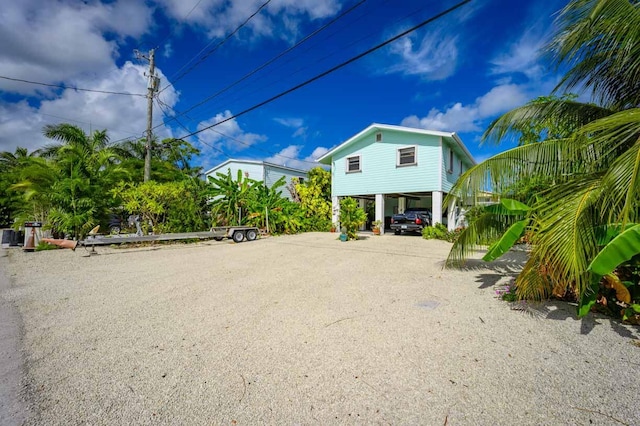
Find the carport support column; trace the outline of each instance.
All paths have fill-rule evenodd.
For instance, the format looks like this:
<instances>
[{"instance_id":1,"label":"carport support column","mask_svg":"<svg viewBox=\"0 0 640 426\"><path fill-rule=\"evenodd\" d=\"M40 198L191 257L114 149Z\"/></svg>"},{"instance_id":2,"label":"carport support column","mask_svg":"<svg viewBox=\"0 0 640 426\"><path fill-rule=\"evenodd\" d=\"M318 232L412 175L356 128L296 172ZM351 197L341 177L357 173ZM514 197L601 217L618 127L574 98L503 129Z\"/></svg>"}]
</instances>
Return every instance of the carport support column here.
<instances>
[{"instance_id":1,"label":"carport support column","mask_svg":"<svg viewBox=\"0 0 640 426\"><path fill-rule=\"evenodd\" d=\"M433 225L435 226L436 223L442 223L442 215L443 191L433 191L432 196L432 209Z\"/></svg>"},{"instance_id":2,"label":"carport support column","mask_svg":"<svg viewBox=\"0 0 640 426\"><path fill-rule=\"evenodd\" d=\"M375 194L375 220L381 222L380 235L384 234L384 213L385 209L384 202L384 194Z\"/></svg>"},{"instance_id":3,"label":"carport support column","mask_svg":"<svg viewBox=\"0 0 640 426\"><path fill-rule=\"evenodd\" d=\"M339 197L334 196L333 198L332 196L332 222L337 228L337 232L340 232L339 214L340 210L340 202Z\"/></svg>"},{"instance_id":4,"label":"carport support column","mask_svg":"<svg viewBox=\"0 0 640 426\"><path fill-rule=\"evenodd\" d=\"M454 197L451 197L451 199L447 206L447 226L449 231L451 231L455 230L457 222L457 217L456 200L458 200Z\"/></svg>"},{"instance_id":5,"label":"carport support column","mask_svg":"<svg viewBox=\"0 0 640 426\"><path fill-rule=\"evenodd\" d=\"M399 197L398 200L398 214L404 214L404 213L406 209L406 197Z\"/></svg>"}]
</instances>

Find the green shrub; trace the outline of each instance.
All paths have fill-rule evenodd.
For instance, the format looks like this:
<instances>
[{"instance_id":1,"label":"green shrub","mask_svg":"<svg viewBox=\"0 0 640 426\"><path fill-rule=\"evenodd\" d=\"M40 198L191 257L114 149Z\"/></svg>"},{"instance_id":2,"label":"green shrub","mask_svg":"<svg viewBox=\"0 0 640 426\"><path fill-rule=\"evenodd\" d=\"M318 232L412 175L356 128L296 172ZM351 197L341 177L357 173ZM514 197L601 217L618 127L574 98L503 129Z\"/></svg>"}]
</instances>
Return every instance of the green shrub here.
<instances>
[{"instance_id":1,"label":"green shrub","mask_svg":"<svg viewBox=\"0 0 640 426\"><path fill-rule=\"evenodd\" d=\"M447 241L452 243L456 241L464 228L458 228L453 231L448 231L447 227L441 223L437 223L433 228L431 226L423 228L422 235L424 239L437 239Z\"/></svg>"},{"instance_id":2,"label":"green shrub","mask_svg":"<svg viewBox=\"0 0 640 426\"><path fill-rule=\"evenodd\" d=\"M365 211L359 207L357 201L352 198L348 197L340 201L340 223L343 228L346 228L346 233L349 240L353 239L353 240L357 239L357 234L358 228L366 222L367 217Z\"/></svg>"}]
</instances>

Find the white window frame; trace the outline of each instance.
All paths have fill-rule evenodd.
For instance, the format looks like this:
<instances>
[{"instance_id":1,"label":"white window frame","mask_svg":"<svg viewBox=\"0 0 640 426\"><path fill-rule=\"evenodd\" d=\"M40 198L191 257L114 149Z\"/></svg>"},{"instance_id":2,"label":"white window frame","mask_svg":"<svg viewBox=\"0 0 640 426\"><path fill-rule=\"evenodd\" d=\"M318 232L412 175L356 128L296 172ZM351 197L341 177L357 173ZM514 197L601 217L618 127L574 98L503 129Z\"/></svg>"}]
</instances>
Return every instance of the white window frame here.
<instances>
[{"instance_id":1,"label":"white window frame","mask_svg":"<svg viewBox=\"0 0 640 426\"><path fill-rule=\"evenodd\" d=\"M357 173L362 171L362 156L359 154L355 155L353 155L346 157L345 158L345 172L348 173ZM349 160L353 158L358 158L358 169L356 170L349 170L349 165L350 161Z\"/></svg>"},{"instance_id":2,"label":"white window frame","mask_svg":"<svg viewBox=\"0 0 640 426\"><path fill-rule=\"evenodd\" d=\"M377 132L375 135L375 142L381 142L383 141L383 137L382 132Z\"/></svg>"},{"instance_id":3,"label":"white window frame","mask_svg":"<svg viewBox=\"0 0 640 426\"><path fill-rule=\"evenodd\" d=\"M417 145L410 145L412 146L407 146L399 147L396 152L396 167L398 167L417 166ZM401 164L400 161L401 154L400 153L401 150L410 149L408 148L413 148L414 152L414 161L411 163Z\"/></svg>"}]
</instances>

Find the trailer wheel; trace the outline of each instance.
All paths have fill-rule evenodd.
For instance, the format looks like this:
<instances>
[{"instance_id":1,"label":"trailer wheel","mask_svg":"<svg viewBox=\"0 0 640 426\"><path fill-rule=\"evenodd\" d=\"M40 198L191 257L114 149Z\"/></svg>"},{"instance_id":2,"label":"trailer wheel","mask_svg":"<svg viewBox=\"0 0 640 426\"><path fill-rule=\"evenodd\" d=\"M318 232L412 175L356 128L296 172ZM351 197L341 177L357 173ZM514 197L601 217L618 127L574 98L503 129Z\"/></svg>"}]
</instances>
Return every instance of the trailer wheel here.
<instances>
[{"instance_id":1,"label":"trailer wheel","mask_svg":"<svg viewBox=\"0 0 640 426\"><path fill-rule=\"evenodd\" d=\"M255 230L251 229L246 231L246 237L247 241L252 241L256 240L257 236L257 232Z\"/></svg>"},{"instance_id":2,"label":"trailer wheel","mask_svg":"<svg viewBox=\"0 0 640 426\"><path fill-rule=\"evenodd\" d=\"M223 237L214 237L214 240L217 241L222 241L223 239Z\"/></svg>"},{"instance_id":3,"label":"trailer wheel","mask_svg":"<svg viewBox=\"0 0 640 426\"><path fill-rule=\"evenodd\" d=\"M235 231L232 236L232 240L233 238L234 242L239 243L243 241L245 237L244 233L241 231Z\"/></svg>"}]
</instances>

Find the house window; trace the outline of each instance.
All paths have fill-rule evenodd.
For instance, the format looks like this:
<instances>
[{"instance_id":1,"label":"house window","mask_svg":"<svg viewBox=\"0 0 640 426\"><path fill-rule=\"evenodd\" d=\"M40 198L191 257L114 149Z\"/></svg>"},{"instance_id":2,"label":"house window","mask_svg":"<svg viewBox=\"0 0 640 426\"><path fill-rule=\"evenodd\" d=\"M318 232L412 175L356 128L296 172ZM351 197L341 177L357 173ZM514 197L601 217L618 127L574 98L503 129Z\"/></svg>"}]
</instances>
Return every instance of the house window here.
<instances>
[{"instance_id":1,"label":"house window","mask_svg":"<svg viewBox=\"0 0 640 426\"><path fill-rule=\"evenodd\" d=\"M397 166L404 166L415 165L417 164L416 159L416 147L415 146L411 147L407 147L398 149L397 154Z\"/></svg>"},{"instance_id":2,"label":"house window","mask_svg":"<svg viewBox=\"0 0 640 426\"><path fill-rule=\"evenodd\" d=\"M464 171L464 166L463 161L464 160L460 159L460 173L461 175Z\"/></svg>"},{"instance_id":3,"label":"house window","mask_svg":"<svg viewBox=\"0 0 640 426\"><path fill-rule=\"evenodd\" d=\"M454 153L453 149L450 149L449 152L449 166L447 172L449 173L453 173L454 165Z\"/></svg>"},{"instance_id":4,"label":"house window","mask_svg":"<svg viewBox=\"0 0 640 426\"><path fill-rule=\"evenodd\" d=\"M346 162L346 172L349 173L356 172L360 172L361 170L361 160L360 156L354 156L350 157L347 157Z\"/></svg>"},{"instance_id":5,"label":"house window","mask_svg":"<svg viewBox=\"0 0 640 426\"><path fill-rule=\"evenodd\" d=\"M377 142L381 142L382 140L382 133L376 133L375 137L375 141Z\"/></svg>"}]
</instances>

